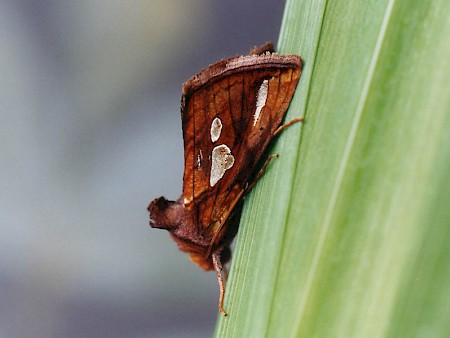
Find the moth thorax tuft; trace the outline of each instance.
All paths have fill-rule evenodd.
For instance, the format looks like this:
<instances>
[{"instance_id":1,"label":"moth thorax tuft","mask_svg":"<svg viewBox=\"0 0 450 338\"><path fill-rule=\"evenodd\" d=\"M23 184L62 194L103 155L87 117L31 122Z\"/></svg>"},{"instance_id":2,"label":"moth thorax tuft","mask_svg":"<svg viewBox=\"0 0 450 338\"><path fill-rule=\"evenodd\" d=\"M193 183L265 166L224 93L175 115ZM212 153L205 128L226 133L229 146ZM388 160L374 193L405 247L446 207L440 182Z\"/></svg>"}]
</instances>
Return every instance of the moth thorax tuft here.
<instances>
[{"instance_id":1,"label":"moth thorax tuft","mask_svg":"<svg viewBox=\"0 0 450 338\"><path fill-rule=\"evenodd\" d=\"M180 203L174 201L170 201L163 197L159 197L151 202L147 209L150 213L150 226L153 228L159 228L169 230L175 229L180 225L184 211L184 205Z\"/></svg>"}]
</instances>

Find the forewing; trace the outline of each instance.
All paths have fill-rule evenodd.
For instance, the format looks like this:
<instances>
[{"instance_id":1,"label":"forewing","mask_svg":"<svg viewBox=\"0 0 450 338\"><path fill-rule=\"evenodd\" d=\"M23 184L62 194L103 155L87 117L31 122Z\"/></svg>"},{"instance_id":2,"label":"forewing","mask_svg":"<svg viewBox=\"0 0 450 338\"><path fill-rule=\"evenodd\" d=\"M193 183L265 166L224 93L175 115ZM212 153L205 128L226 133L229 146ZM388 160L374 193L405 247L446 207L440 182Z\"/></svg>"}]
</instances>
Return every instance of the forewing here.
<instances>
[{"instance_id":1,"label":"forewing","mask_svg":"<svg viewBox=\"0 0 450 338\"><path fill-rule=\"evenodd\" d=\"M253 55L225 60L211 66L195 76L183 85L182 110L182 119L185 155L185 164L183 192L185 206L196 214L196 223L206 231L214 231L223 224L242 194L246 184L272 137L275 130L279 127L291 100L301 73L301 59L296 55L284 56L273 54L267 54L260 56Z\"/></svg>"}]
</instances>

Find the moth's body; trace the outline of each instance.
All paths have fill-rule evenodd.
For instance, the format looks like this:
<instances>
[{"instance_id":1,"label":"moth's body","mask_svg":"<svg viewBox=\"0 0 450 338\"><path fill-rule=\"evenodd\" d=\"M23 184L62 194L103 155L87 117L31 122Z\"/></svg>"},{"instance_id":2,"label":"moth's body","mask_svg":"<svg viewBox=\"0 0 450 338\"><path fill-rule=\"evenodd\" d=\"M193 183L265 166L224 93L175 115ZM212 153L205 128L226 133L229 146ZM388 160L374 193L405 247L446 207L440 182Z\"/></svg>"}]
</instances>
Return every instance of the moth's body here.
<instances>
[{"instance_id":1,"label":"moth's body","mask_svg":"<svg viewBox=\"0 0 450 338\"><path fill-rule=\"evenodd\" d=\"M297 55L284 56L268 53L270 46L258 50L263 54L232 58L212 65L192 78L183 85L182 108L182 120L185 156L185 167L183 183L183 194L178 201L168 201L163 196L153 201L149 206L151 227L167 229L180 248L188 253L191 259L203 269L216 271L221 289L219 309L225 314L222 307L224 288L224 277L222 273L222 266L230 257L229 246L236 232L240 216L243 197L257 178L258 164L269 143L277 132L295 90L301 71L301 60Z\"/></svg>"}]
</instances>

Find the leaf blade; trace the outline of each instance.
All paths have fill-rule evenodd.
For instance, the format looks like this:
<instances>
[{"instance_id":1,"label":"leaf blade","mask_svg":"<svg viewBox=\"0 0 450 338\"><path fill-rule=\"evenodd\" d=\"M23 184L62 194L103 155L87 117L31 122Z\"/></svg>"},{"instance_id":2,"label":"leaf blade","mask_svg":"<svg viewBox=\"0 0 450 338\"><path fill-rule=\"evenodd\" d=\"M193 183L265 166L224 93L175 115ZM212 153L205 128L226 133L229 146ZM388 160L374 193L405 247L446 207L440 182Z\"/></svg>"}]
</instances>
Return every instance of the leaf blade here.
<instances>
[{"instance_id":1,"label":"leaf blade","mask_svg":"<svg viewBox=\"0 0 450 338\"><path fill-rule=\"evenodd\" d=\"M281 155L247 201L230 276L229 292L230 318L219 319L216 336L300 337L323 336L343 337L412 336L436 337L444 335L450 328L445 319L450 313L450 267L448 262L450 243L450 214L444 201L450 201L450 185L447 172L450 165L450 101L449 96L450 22L445 13L450 12L450 4L443 2L398 1L334 2L288 1L280 42L281 52L299 51L305 61L305 70L296 96L291 105L289 117L306 110L306 122L300 137L295 126L282 135L275 148Z\"/></svg>"}]
</instances>

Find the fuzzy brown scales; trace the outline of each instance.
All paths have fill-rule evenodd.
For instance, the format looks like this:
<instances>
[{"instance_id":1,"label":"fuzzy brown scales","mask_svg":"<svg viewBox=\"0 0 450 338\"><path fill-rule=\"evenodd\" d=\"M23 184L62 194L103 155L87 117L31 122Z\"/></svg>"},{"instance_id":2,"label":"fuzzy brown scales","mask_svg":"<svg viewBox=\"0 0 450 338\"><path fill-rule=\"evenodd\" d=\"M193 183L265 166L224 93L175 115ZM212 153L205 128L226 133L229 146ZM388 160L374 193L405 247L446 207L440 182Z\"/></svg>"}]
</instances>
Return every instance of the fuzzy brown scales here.
<instances>
[{"instance_id":1,"label":"fuzzy brown scales","mask_svg":"<svg viewBox=\"0 0 450 338\"><path fill-rule=\"evenodd\" d=\"M148 206L151 227L168 230L180 249L188 253L192 261L205 270L215 270L220 286L219 310L224 314L223 303L225 277L222 267L231 257L229 246L236 233L241 211L243 197L253 185L253 180L260 177L255 171L269 143L277 133L290 102L301 74L302 62L298 55L279 55L271 52L273 47L268 44L255 50L259 55L242 56L221 61L208 67L183 84L181 109L185 156L185 166L183 182L183 195L176 201L169 201L162 197L156 199Z\"/></svg>"}]
</instances>

